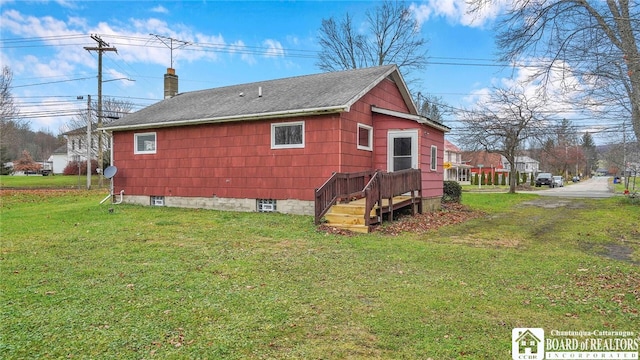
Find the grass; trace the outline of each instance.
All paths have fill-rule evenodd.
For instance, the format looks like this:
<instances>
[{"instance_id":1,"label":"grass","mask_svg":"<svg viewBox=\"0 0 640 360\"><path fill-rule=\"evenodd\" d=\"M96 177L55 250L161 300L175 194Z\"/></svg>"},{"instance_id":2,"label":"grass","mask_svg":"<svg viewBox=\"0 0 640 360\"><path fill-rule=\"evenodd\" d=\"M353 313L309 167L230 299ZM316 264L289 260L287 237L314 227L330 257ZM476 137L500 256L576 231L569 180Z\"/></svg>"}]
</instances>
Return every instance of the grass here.
<instances>
[{"instance_id":1,"label":"grass","mask_svg":"<svg viewBox=\"0 0 640 360\"><path fill-rule=\"evenodd\" d=\"M72 189L86 189L87 180L86 175L62 175L46 176L36 175L22 176L0 175L0 188L5 189L34 189L32 188L57 189L63 188ZM91 181L92 186L96 186L99 185L99 175L93 175ZM108 188L109 181L103 178L103 187Z\"/></svg>"},{"instance_id":2,"label":"grass","mask_svg":"<svg viewBox=\"0 0 640 360\"><path fill-rule=\"evenodd\" d=\"M508 359L511 355L511 329L518 326L563 330L600 329L638 331L640 280L638 250L640 242L640 209L616 198L600 200L545 199L529 194L463 194L463 202L488 213L485 217L422 235L407 233L392 237L377 233L352 236L330 235L316 231L311 217L124 205L98 205L104 191L9 191L0 196L1 245L0 350L4 358L155 358L298 359L305 358L454 359ZM622 254L611 249L631 250Z\"/></svg>"}]
</instances>

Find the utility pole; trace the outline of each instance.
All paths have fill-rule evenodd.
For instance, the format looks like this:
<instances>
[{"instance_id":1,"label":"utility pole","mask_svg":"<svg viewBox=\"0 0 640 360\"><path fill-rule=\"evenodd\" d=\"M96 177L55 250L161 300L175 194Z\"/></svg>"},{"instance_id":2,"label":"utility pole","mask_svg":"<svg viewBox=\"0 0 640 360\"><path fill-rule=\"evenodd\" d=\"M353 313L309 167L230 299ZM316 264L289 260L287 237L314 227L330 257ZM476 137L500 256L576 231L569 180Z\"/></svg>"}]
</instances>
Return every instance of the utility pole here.
<instances>
[{"instance_id":1,"label":"utility pole","mask_svg":"<svg viewBox=\"0 0 640 360\"><path fill-rule=\"evenodd\" d=\"M106 51L113 51L117 53L117 49L114 47L110 47L110 45L102 40L98 35L91 35L91 38L98 43L98 47L84 47L85 50L90 51L97 51L98 55L98 90L97 129L102 128L102 54ZM98 169L100 169L100 175L102 175L103 168L103 154L102 150L103 146L103 136L98 132ZM102 176L99 176L99 186L102 187Z\"/></svg>"},{"instance_id":2,"label":"utility pole","mask_svg":"<svg viewBox=\"0 0 640 360\"><path fill-rule=\"evenodd\" d=\"M92 149L91 142L92 144L91 137L91 130L92 126L91 115L91 95L88 95L87 106L87 132L86 130L87 138L87 158L86 163L87 163L86 167L87 175L87 190L91 189L91 147Z\"/></svg>"}]
</instances>

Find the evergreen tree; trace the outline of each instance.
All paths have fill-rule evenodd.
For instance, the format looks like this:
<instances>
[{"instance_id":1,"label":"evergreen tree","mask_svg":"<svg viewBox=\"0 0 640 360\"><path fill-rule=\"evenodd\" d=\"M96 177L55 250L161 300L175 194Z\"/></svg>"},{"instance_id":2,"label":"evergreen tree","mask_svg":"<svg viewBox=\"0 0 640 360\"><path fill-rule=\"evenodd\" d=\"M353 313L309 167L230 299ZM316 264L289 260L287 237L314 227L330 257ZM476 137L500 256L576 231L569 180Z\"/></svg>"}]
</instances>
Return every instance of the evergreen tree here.
<instances>
[{"instance_id":1,"label":"evergreen tree","mask_svg":"<svg viewBox=\"0 0 640 360\"><path fill-rule=\"evenodd\" d=\"M6 146L2 146L1 148L0 146L0 175L10 175L13 170L12 166L6 166L4 165L12 161L11 157L10 157L7 149Z\"/></svg>"},{"instance_id":2,"label":"evergreen tree","mask_svg":"<svg viewBox=\"0 0 640 360\"><path fill-rule=\"evenodd\" d=\"M585 167L584 174L588 176L593 172L597 171L598 163L598 158L596 146L592 136L589 132L585 132L581 139L581 142L586 164L585 163Z\"/></svg>"}]
</instances>

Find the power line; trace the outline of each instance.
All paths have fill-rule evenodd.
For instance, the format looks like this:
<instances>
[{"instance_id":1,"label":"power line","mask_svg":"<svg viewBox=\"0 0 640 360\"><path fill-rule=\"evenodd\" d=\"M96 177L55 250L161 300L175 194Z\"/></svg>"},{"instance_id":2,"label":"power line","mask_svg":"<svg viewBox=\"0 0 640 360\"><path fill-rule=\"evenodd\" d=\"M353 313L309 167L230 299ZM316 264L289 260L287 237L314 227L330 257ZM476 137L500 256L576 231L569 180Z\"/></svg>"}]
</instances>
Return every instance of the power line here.
<instances>
[{"instance_id":1,"label":"power line","mask_svg":"<svg viewBox=\"0 0 640 360\"><path fill-rule=\"evenodd\" d=\"M62 83L76 81L91 79L95 79L95 76L91 76L93 77L88 77L72 79L55 81L36 83L32 84L18 85L12 85L12 88L16 88L34 86L44 85L56 83Z\"/></svg>"}]
</instances>

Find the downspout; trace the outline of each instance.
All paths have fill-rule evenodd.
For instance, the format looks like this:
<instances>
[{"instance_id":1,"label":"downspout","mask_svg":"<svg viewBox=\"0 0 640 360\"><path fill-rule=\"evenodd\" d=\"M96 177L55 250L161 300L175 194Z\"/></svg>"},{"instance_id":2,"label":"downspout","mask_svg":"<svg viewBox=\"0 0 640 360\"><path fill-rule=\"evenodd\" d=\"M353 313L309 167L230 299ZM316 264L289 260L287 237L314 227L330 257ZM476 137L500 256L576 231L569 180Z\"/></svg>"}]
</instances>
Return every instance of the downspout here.
<instances>
[{"instance_id":1,"label":"downspout","mask_svg":"<svg viewBox=\"0 0 640 360\"><path fill-rule=\"evenodd\" d=\"M109 132L111 133L110 140L109 148L110 150L110 165L112 166L114 162L114 158L113 139L113 132ZM110 186L110 194L112 194L113 196L114 186L113 177L112 179L111 177Z\"/></svg>"},{"instance_id":2,"label":"downspout","mask_svg":"<svg viewBox=\"0 0 640 360\"><path fill-rule=\"evenodd\" d=\"M343 172L342 165L343 161L342 142L343 135L342 137L343 132L342 125L342 117L340 112L339 117L339 122L338 126L339 134L339 144L338 153L339 159L338 168L338 172Z\"/></svg>"}]
</instances>

